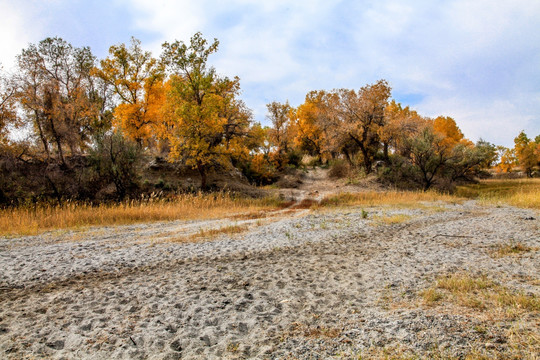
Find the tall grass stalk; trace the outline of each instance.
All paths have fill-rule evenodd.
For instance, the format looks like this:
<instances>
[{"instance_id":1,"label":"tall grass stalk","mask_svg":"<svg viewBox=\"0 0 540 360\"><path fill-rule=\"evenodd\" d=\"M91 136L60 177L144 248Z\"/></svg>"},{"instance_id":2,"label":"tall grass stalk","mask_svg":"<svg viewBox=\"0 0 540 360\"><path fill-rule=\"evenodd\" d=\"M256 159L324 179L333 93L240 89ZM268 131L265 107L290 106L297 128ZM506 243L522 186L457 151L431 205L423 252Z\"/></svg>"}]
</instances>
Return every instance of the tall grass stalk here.
<instances>
[{"instance_id":1,"label":"tall grass stalk","mask_svg":"<svg viewBox=\"0 0 540 360\"><path fill-rule=\"evenodd\" d=\"M4 236L27 235L33 235L55 229L66 229L102 225L122 225L145 222L165 221L183 219L206 219L224 217L237 213L268 210L280 207L280 200L276 198L265 198L257 199L238 197L225 193L204 194L200 193L179 195L173 199L163 200L158 199L125 201L121 203L93 205L89 203L73 202L68 202L61 205L51 205L45 204L6 209L0 210L0 235Z\"/></svg>"}]
</instances>

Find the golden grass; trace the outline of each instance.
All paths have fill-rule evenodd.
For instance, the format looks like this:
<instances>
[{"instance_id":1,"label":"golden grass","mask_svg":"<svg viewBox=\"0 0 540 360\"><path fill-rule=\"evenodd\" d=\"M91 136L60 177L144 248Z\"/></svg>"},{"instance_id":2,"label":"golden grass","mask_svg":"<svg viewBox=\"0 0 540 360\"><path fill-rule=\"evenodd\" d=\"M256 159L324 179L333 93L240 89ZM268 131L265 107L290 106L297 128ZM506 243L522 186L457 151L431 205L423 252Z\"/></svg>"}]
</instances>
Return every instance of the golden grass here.
<instances>
[{"instance_id":1,"label":"golden grass","mask_svg":"<svg viewBox=\"0 0 540 360\"><path fill-rule=\"evenodd\" d=\"M267 198L257 199L237 197L226 193L216 193L212 194L188 194L180 195L171 200L141 201L131 201L118 204L104 204L93 206L91 204L71 202L61 206L41 205L0 210L0 236L33 235L56 229L70 229L91 226L122 225L146 222L166 221L182 219L209 219L223 217L245 212L249 213L280 208L281 200L274 198Z\"/></svg>"},{"instance_id":2,"label":"golden grass","mask_svg":"<svg viewBox=\"0 0 540 360\"><path fill-rule=\"evenodd\" d=\"M518 243L513 243L501 245L496 246L491 253L492 257L498 258L506 256L517 255L535 250L537 249L528 246L522 243L516 242Z\"/></svg>"},{"instance_id":3,"label":"golden grass","mask_svg":"<svg viewBox=\"0 0 540 360\"><path fill-rule=\"evenodd\" d=\"M350 205L369 206L388 205L411 206L417 206L419 202L432 202L436 201L455 202L462 200L449 194L443 194L432 191L425 192L417 191L387 191L383 192L369 191L371 192L349 193L342 193L324 198L319 205L322 207L333 207Z\"/></svg>"},{"instance_id":4,"label":"golden grass","mask_svg":"<svg viewBox=\"0 0 540 360\"><path fill-rule=\"evenodd\" d=\"M519 207L540 209L540 179L515 179L511 180L482 180L480 183L457 187L456 196L476 199L488 204L507 204Z\"/></svg>"},{"instance_id":5,"label":"golden grass","mask_svg":"<svg viewBox=\"0 0 540 360\"><path fill-rule=\"evenodd\" d=\"M447 300L457 305L480 311L488 311L500 314L505 317L513 317L525 313L536 313L540 311L540 298L533 294L531 295L511 290L503 286L484 276L474 276L464 273L459 274L453 274L439 278L434 286L420 293L425 303L429 305L435 305L443 300Z\"/></svg>"},{"instance_id":6,"label":"golden grass","mask_svg":"<svg viewBox=\"0 0 540 360\"><path fill-rule=\"evenodd\" d=\"M398 224L406 222L412 218L410 215L403 214L399 214L389 215L383 214L385 215L379 216L374 218L376 223L382 225L391 225Z\"/></svg>"},{"instance_id":7,"label":"golden grass","mask_svg":"<svg viewBox=\"0 0 540 360\"><path fill-rule=\"evenodd\" d=\"M189 240L194 240L203 238L206 239L210 239L223 234L230 235L237 234L245 231L250 228L246 225L231 225L220 228L214 229L205 229L207 230L202 229L198 232L194 234L189 236Z\"/></svg>"}]
</instances>

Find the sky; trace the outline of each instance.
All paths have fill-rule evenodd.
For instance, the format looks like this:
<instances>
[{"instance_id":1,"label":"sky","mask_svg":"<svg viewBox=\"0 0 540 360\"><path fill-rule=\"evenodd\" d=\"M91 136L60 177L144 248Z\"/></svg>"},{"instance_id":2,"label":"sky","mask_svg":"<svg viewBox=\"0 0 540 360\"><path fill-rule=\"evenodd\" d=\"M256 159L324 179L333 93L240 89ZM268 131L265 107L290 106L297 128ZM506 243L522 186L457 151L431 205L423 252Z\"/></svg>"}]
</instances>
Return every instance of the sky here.
<instances>
[{"instance_id":1,"label":"sky","mask_svg":"<svg viewBox=\"0 0 540 360\"><path fill-rule=\"evenodd\" d=\"M441 115L453 117L466 137L474 141L480 138L500 145L513 146L513 140L522 129L532 138L540 134L540 0L419 0L415 1L279 0L260 1L242 0L217 1L213 0L94 0L0 0L0 61L5 71L12 71L21 50L50 36L58 36L76 46L89 46L98 58L105 58L111 45L130 42L131 35L141 40L143 47L159 57L162 42L178 40L188 42L192 35L199 31L209 40L216 38L220 41L219 51L209 59L219 74L230 77L239 76L241 80L242 98L254 112L255 120L267 124L265 105L273 101L288 102L294 106L300 105L310 90L346 88L356 89L381 79L387 80L392 88L393 98L427 116L433 117Z\"/></svg>"}]
</instances>

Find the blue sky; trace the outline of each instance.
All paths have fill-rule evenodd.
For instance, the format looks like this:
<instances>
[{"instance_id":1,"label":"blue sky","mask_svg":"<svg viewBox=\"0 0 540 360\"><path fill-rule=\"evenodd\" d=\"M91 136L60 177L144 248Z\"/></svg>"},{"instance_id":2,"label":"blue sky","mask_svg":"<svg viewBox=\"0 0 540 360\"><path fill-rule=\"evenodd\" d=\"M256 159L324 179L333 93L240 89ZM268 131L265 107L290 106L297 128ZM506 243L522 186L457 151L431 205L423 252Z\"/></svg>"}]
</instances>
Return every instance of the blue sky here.
<instances>
[{"instance_id":1,"label":"blue sky","mask_svg":"<svg viewBox=\"0 0 540 360\"><path fill-rule=\"evenodd\" d=\"M187 40L199 30L206 38L219 38L221 48L210 61L222 75L241 77L244 101L254 112L257 121L265 122L265 103L289 100L293 106L299 106L308 90L359 87L383 78L391 84L395 100L412 107L427 116L452 116L469 139L476 140L481 137L491 142L508 146L513 145L513 139L523 128L531 137L540 134L540 0L406 1L336 1L328 0L266 1L235 0L224 2L212 0L186 1L146 0L70 1L66 0L16 1L0 0L0 30L4 35L0 43L0 61L7 71L13 66L16 55L30 43L36 43L48 36L59 36L77 46L89 45L97 57L104 58L110 45L128 41L133 35L158 57L163 41Z\"/></svg>"}]
</instances>

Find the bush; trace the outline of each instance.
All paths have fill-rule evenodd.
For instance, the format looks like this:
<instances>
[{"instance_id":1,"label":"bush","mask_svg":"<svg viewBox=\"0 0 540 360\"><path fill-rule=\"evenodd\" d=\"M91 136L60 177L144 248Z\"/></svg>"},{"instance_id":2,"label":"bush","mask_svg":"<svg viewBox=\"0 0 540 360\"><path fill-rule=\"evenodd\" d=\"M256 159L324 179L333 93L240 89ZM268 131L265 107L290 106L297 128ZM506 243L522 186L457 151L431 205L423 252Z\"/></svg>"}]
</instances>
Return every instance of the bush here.
<instances>
[{"instance_id":1,"label":"bush","mask_svg":"<svg viewBox=\"0 0 540 360\"><path fill-rule=\"evenodd\" d=\"M279 177L279 173L276 167L269 157L263 154L256 154L252 156L251 160L240 164L240 169L243 175L247 178L250 183L258 185L266 185L274 183Z\"/></svg>"},{"instance_id":2,"label":"bush","mask_svg":"<svg viewBox=\"0 0 540 360\"><path fill-rule=\"evenodd\" d=\"M337 159L330 164L329 176L333 178L344 178L348 176L349 176L350 170L350 165L345 161L341 159Z\"/></svg>"},{"instance_id":3,"label":"bush","mask_svg":"<svg viewBox=\"0 0 540 360\"><path fill-rule=\"evenodd\" d=\"M97 181L114 184L116 189L116 194L119 199L123 199L129 194L133 193L138 187L138 166L142 156L140 149L135 143L123 137L121 133L116 132L111 134L103 134L96 136L95 143L95 148L90 151L90 169L93 171Z\"/></svg>"},{"instance_id":4,"label":"bush","mask_svg":"<svg viewBox=\"0 0 540 360\"><path fill-rule=\"evenodd\" d=\"M401 189L417 189L421 188L418 179L418 177L414 168L410 162L408 162L406 158L399 155L394 154L389 156L389 161L387 165L380 168L379 167L378 174L379 179L382 183L391 185Z\"/></svg>"},{"instance_id":5,"label":"bush","mask_svg":"<svg viewBox=\"0 0 540 360\"><path fill-rule=\"evenodd\" d=\"M296 150L288 152L287 155L287 164L296 167L294 168L298 168L302 163L302 159L303 155L300 151Z\"/></svg>"}]
</instances>

